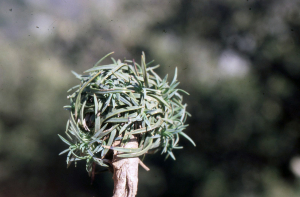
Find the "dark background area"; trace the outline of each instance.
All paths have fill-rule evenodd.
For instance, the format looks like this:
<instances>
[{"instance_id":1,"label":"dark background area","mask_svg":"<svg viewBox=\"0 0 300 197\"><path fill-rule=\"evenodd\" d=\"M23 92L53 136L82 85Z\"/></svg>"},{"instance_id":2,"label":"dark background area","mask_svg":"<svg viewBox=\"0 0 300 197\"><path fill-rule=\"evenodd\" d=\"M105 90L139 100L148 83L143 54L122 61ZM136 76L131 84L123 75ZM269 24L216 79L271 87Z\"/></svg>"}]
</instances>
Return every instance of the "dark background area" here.
<instances>
[{"instance_id":1,"label":"dark background area","mask_svg":"<svg viewBox=\"0 0 300 197\"><path fill-rule=\"evenodd\" d=\"M153 60L162 66L157 71L162 77L168 73L171 81L176 66L178 70L178 78L181 83L179 87L188 91L191 95L183 97L192 116L188 121L189 126L185 132L198 144L195 148L184 138L180 142L184 149L174 151L176 161L169 159L164 162L164 157L159 154L146 156L144 163L151 168L149 173L140 168L138 196L145 197L160 196L227 197L292 197L300 196L300 101L300 39L300 0L217 0L127 1L33 0L0 0L0 182L0 197L96 196L111 196L113 188L112 174L104 173L97 175L92 185L85 168L85 163L81 162L66 169L66 155L58 156L58 153L67 147L58 137L58 133L63 135L68 114L62 107L68 103L66 90L80 82L69 71L80 73L89 68L103 56L115 50L114 59L134 59L139 62L141 53L144 50L148 61ZM108 58L104 63L111 63Z\"/></svg>"}]
</instances>

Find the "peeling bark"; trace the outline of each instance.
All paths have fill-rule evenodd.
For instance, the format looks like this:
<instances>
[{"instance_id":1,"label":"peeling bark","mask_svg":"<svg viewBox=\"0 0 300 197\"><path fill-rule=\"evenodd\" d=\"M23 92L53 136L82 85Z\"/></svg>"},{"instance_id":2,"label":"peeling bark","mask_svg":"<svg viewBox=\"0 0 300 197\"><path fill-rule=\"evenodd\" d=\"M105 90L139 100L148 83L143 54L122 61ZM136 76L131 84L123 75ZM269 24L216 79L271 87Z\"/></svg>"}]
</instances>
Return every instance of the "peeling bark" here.
<instances>
[{"instance_id":1,"label":"peeling bark","mask_svg":"<svg viewBox=\"0 0 300 197\"><path fill-rule=\"evenodd\" d=\"M118 158L117 155L120 154L116 151L114 151L113 159L112 163L114 171L113 177L114 183L114 188L113 197L135 197L137 193L138 179L138 169L139 161L140 161L138 157L132 158ZM129 148L138 148L138 142L136 138L132 138L124 147Z\"/></svg>"}]
</instances>

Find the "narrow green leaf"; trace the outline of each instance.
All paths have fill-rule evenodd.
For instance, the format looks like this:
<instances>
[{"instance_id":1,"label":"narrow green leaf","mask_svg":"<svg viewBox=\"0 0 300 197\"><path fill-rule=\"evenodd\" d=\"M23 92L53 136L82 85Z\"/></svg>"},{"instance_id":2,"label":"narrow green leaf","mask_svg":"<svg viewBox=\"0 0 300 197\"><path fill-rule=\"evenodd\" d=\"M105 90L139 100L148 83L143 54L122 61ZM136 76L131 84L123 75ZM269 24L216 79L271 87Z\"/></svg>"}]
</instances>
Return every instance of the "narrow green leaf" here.
<instances>
[{"instance_id":1,"label":"narrow green leaf","mask_svg":"<svg viewBox=\"0 0 300 197\"><path fill-rule=\"evenodd\" d=\"M115 52L110 52L112 53L109 53L100 59L94 66L95 67L99 65L105 58L114 53Z\"/></svg>"},{"instance_id":2,"label":"narrow green leaf","mask_svg":"<svg viewBox=\"0 0 300 197\"><path fill-rule=\"evenodd\" d=\"M145 56L144 52L142 52L141 60L142 70L144 80L145 86L145 87L149 88L149 83L148 74L146 69Z\"/></svg>"},{"instance_id":3,"label":"narrow green leaf","mask_svg":"<svg viewBox=\"0 0 300 197\"><path fill-rule=\"evenodd\" d=\"M143 111L147 114L154 115L159 113L163 113L162 109L155 109L151 110L145 110ZM149 109L149 108L148 107L148 109Z\"/></svg>"},{"instance_id":4,"label":"narrow green leaf","mask_svg":"<svg viewBox=\"0 0 300 197\"><path fill-rule=\"evenodd\" d=\"M110 94L108 99L106 101L101 111L101 113L105 113L104 112L109 105L113 94ZM101 126L101 123L100 124Z\"/></svg>"},{"instance_id":5,"label":"narrow green leaf","mask_svg":"<svg viewBox=\"0 0 300 197\"><path fill-rule=\"evenodd\" d=\"M70 148L66 149L63 151L58 154L61 155L69 151L69 149Z\"/></svg>"},{"instance_id":6,"label":"narrow green leaf","mask_svg":"<svg viewBox=\"0 0 300 197\"><path fill-rule=\"evenodd\" d=\"M99 130L94 134L92 138L94 139L98 137L104 130L107 126L108 124L109 123L106 124Z\"/></svg>"},{"instance_id":7,"label":"narrow green leaf","mask_svg":"<svg viewBox=\"0 0 300 197\"><path fill-rule=\"evenodd\" d=\"M177 89L177 90L182 92L188 95L191 95L189 93L181 89Z\"/></svg>"},{"instance_id":8,"label":"narrow green leaf","mask_svg":"<svg viewBox=\"0 0 300 197\"><path fill-rule=\"evenodd\" d=\"M154 95L155 94L150 94L148 95L156 99L165 105L169 108L170 108L169 104L160 96Z\"/></svg>"},{"instance_id":9,"label":"narrow green leaf","mask_svg":"<svg viewBox=\"0 0 300 197\"><path fill-rule=\"evenodd\" d=\"M98 138L101 138L113 131L113 130L120 125L117 124L113 126L109 129L99 134Z\"/></svg>"},{"instance_id":10,"label":"narrow green leaf","mask_svg":"<svg viewBox=\"0 0 300 197\"><path fill-rule=\"evenodd\" d=\"M128 106L132 106L132 104L122 96L120 94L120 101L128 105Z\"/></svg>"},{"instance_id":11,"label":"narrow green leaf","mask_svg":"<svg viewBox=\"0 0 300 197\"><path fill-rule=\"evenodd\" d=\"M113 129L111 132L110 137L108 141L107 146L111 146L113 142L113 140L115 137L116 133L116 129ZM107 154L105 153L107 153L109 149L104 149L102 153L104 154L100 154L103 156Z\"/></svg>"},{"instance_id":12,"label":"narrow green leaf","mask_svg":"<svg viewBox=\"0 0 300 197\"><path fill-rule=\"evenodd\" d=\"M98 104L97 96L94 94L94 98L95 110L95 114L94 112L95 116L95 128L94 132L97 133L100 129L100 114Z\"/></svg>"},{"instance_id":13,"label":"narrow green leaf","mask_svg":"<svg viewBox=\"0 0 300 197\"><path fill-rule=\"evenodd\" d=\"M159 127L160 127L163 122L164 121L158 121L155 125L151 125L151 129L149 128L144 127L139 129L134 130L126 134L126 135L135 134L144 133L142 132L150 131Z\"/></svg>"},{"instance_id":14,"label":"narrow green leaf","mask_svg":"<svg viewBox=\"0 0 300 197\"><path fill-rule=\"evenodd\" d=\"M171 83L171 85L176 82L177 78L177 68L176 66L175 71L174 77Z\"/></svg>"},{"instance_id":15,"label":"narrow green leaf","mask_svg":"<svg viewBox=\"0 0 300 197\"><path fill-rule=\"evenodd\" d=\"M108 73L105 77L101 79L100 83L103 83L103 81L113 74L115 72L121 68L122 67L127 65L125 64L121 63L123 64L118 64L118 65L108 72Z\"/></svg>"},{"instance_id":16,"label":"narrow green leaf","mask_svg":"<svg viewBox=\"0 0 300 197\"><path fill-rule=\"evenodd\" d=\"M111 60L112 60L114 64L117 64L116 60L112 57L111 56Z\"/></svg>"},{"instance_id":17,"label":"narrow green leaf","mask_svg":"<svg viewBox=\"0 0 300 197\"><path fill-rule=\"evenodd\" d=\"M102 122L103 122L107 119L111 117L120 113L129 112L127 111L137 110L143 108L143 106L133 106L131 107L127 107L115 110L114 110L106 115L106 116L103 117Z\"/></svg>"},{"instance_id":18,"label":"narrow green leaf","mask_svg":"<svg viewBox=\"0 0 300 197\"><path fill-rule=\"evenodd\" d=\"M168 151L168 153L174 161L175 159L176 161L176 159L173 153L171 152L173 151Z\"/></svg>"},{"instance_id":19,"label":"narrow green leaf","mask_svg":"<svg viewBox=\"0 0 300 197\"><path fill-rule=\"evenodd\" d=\"M82 79L81 75L77 74L75 71L71 71L75 76L77 78L81 80Z\"/></svg>"},{"instance_id":20,"label":"narrow green leaf","mask_svg":"<svg viewBox=\"0 0 300 197\"><path fill-rule=\"evenodd\" d=\"M81 108L80 113L80 117L81 123L83 126L84 122L83 124L84 120L84 107L86 103L86 100L85 100L82 105Z\"/></svg>"},{"instance_id":21,"label":"narrow green leaf","mask_svg":"<svg viewBox=\"0 0 300 197\"><path fill-rule=\"evenodd\" d=\"M100 74L101 74L101 71L100 71L91 78L84 84L83 85L80 89L77 96L75 104L75 118L77 118L77 113L79 109L79 105L81 97L81 94L84 88L92 81Z\"/></svg>"},{"instance_id":22,"label":"narrow green leaf","mask_svg":"<svg viewBox=\"0 0 300 197\"><path fill-rule=\"evenodd\" d=\"M180 132L178 133L187 139L195 146L196 146L196 145L192 139L186 134L184 132Z\"/></svg>"},{"instance_id":23,"label":"narrow green leaf","mask_svg":"<svg viewBox=\"0 0 300 197\"><path fill-rule=\"evenodd\" d=\"M71 146L71 143L64 138L60 135L58 133L58 135L63 142L70 146Z\"/></svg>"},{"instance_id":24,"label":"narrow green leaf","mask_svg":"<svg viewBox=\"0 0 300 197\"><path fill-rule=\"evenodd\" d=\"M153 60L149 62L146 64L147 67L155 61L156 60ZM145 55L143 51L144 57ZM156 69L154 68L152 67L152 69Z\"/></svg>"},{"instance_id":25,"label":"narrow green leaf","mask_svg":"<svg viewBox=\"0 0 300 197\"><path fill-rule=\"evenodd\" d=\"M153 149L158 148L161 144L161 139L160 138L156 139L156 140L151 146L149 149ZM154 139L154 138L153 137L153 139Z\"/></svg>"},{"instance_id":26,"label":"narrow green leaf","mask_svg":"<svg viewBox=\"0 0 300 197\"><path fill-rule=\"evenodd\" d=\"M67 92L69 92L76 88L79 88L80 86L81 85L77 85L73 87L68 90ZM76 74L77 74L77 73L76 72Z\"/></svg>"}]
</instances>

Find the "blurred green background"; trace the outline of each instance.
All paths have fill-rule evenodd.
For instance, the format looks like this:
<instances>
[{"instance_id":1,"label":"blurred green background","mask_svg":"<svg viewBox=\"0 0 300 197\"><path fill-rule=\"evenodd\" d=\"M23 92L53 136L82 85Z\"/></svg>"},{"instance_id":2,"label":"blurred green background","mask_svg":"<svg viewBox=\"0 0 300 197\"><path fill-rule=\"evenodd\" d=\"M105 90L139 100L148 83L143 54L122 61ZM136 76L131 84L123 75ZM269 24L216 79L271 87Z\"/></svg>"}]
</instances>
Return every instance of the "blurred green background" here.
<instances>
[{"instance_id":1,"label":"blurred green background","mask_svg":"<svg viewBox=\"0 0 300 197\"><path fill-rule=\"evenodd\" d=\"M138 196L143 197L161 196L224 197L292 197L300 196L300 67L300 1L296 0L180 0L164 1L152 0L146 1L48 0L1 0L0 5L0 197L18 197L111 196L113 189L112 174L108 173L97 175L93 185L85 170L85 163L79 162L76 169L73 165L66 170L66 155L58 156L58 153L66 148L65 144L58 139L57 133L63 134L69 113L61 107L68 104L66 90L80 82L69 72L73 70L79 73L91 67L100 58L111 51L115 51L114 59L134 59L139 62L141 51L145 51L148 60L154 60L162 66L157 71L162 77L168 73L171 81L176 66L179 70L180 88L187 90L192 95L183 97L192 116L188 120L189 128L185 131L197 144L196 148L183 138L180 143L186 148L174 151L177 161L165 160L160 154L147 155L144 162L152 171L147 172L140 168Z\"/></svg>"}]
</instances>

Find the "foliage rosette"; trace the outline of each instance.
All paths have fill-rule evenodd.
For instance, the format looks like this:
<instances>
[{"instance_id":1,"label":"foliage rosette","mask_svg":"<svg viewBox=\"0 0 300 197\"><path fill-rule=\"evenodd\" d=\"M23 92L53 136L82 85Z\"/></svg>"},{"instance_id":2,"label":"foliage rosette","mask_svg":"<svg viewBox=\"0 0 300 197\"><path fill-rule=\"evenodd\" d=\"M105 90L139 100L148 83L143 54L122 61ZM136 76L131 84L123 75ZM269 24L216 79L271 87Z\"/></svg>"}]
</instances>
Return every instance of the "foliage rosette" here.
<instances>
[{"instance_id":1,"label":"foliage rosette","mask_svg":"<svg viewBox=\"0 0 300 197\"><path fill-rule=\"evenodd\" d=\"M186 118L191 115L186 111L187 104L183 104L183 98L180 93L188 93L181 89L175 88L180 84L177 80L177 69L176 67L174 77L170 85L167 81L168 74L163 80L154 71L159 65L149 67L153 62L145 63L145 54L142 52L141 65L132 60L117 61L112 58L112 64L105 65L101 65L101 62L112 53L110 53L98 61L93 68L85 71L86 75L80 75L72 71L73 73L82 83L68 90L68 92L75 91L67 97L70 101L70 105L63 107L70 112L70 117L67 122L66 131L67 139L59 135L62 141L70 147L59 154L67 153L67 167L74 161L86 160L86 169L91 176L93 163L95 163L103 167L110 167L113 150L119 152L118 157L136 157L162 149L161 154L166 153L166 159L169 155L175 160L172 150L183 148L178 143L181 135L195 145L194 141L182 131L189 125L185 124ZM133 135L138 139L139 147L135 149L123 148L123 147ZM113 146L118 141L119 146Z\"/></svg>"}]
</instances>

